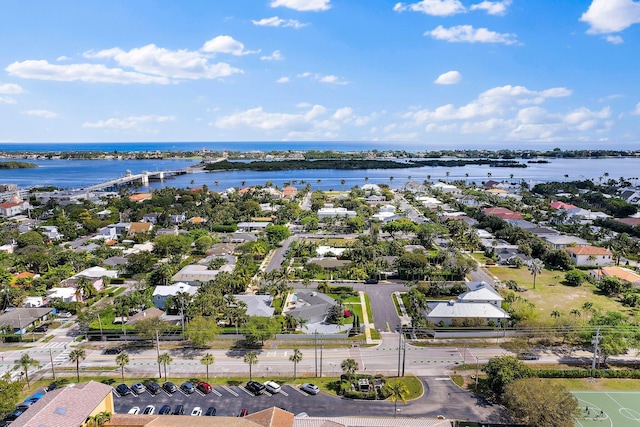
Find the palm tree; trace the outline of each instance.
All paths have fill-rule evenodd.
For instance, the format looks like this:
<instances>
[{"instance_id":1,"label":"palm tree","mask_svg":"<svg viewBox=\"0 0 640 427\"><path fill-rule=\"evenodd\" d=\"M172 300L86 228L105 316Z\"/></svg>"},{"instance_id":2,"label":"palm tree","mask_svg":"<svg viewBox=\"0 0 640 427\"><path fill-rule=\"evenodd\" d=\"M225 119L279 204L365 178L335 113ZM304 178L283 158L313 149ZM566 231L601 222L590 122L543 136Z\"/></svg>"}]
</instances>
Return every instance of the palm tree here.
<instances>
[{"instance_id":1,"label":"palm tree","mask_svg":"<svg viewBox=\"0 0 640 427\"><path fill-rule=\"evenodd\" d=\"M209 365L211 365L214 363L215 359L213 355L209 353L207 353L200 359L200 363L206 366L206 376L208 382L209 380Z\"/></svg>"},{"instance_id":2,"label":"palm tree","mask_svg":"<svg viewBox=\"0 0 640 427\"><path fill-rule=\"evenodd\" d=\"M30 357L28 353L23 353L20 359L15 360L16 368L22 368L24 373L28 388L30 388L30 382L28 372L29 367L39 367L40 363L36 360Z\"/></svg>"},{"instance_id":3,"label":"palm tree","mask_svg":"<svg viewBox=\"0 0 640 427\"><path fill-rule=\"evenodd\" d=\"M344 186L346 182L346 180L345 179L341 179L340 181L342 188L342 190L344 190Z\"/></svg>"},{"instance_id":4,"label":"palm tree","mask_svg":"<svg viewBox=\"0 0 640 427\"><path fill-rule=\"evenodd\" d=\"M572 309L574 310L571 310L570 314L574 315L576 317L580 317L581 315L581 314L580 310L576 309Z\"/></svg>"},{"instance_id":5,"label":"palm tree","mask_svg":"<svg viewBox=\"0 0 640 427\"><path fill-rule=\"evenodd\" d=\"M122 352L116 356L115 360L117 365L121 367L121 374L123 381L124 379L124 368L130 361L129 355L125 352Z\"/></svg>"},{"instance_id":6,"label":"palm tree","mask_svg":"<svg viewBox=\"0 0 640 427\"><path fill-rule=\"evenodd\" d=\"M350 381L353 374L359 369L357 361L351 358L350 358L343 360L341 364L341 368L343 371L347 376L349 380Z\"/></svg>"},{"instance_id":7,"label":"palm tree","mask_svg":"<svg viewBox=\"0 0 640 427\"><path fill-rule=\"evenodd\" d=\"M384 387L386 391L389 395L389 399L394 403L394 418L396 417L397 411L397 401L400 400L404 404L406 404L406 398L410 393L405 383L400 381L388 381Z\"/></svg>"},{"instance_id":8,"label":"palm tree","mask_svg":"<svg viewBox=\"0 0 640 427\"><path fill-rule=\"evenodd\" d=\"M172 361L173 360L171 356L166 352L161 354L160 354L157 359L159 364L163 365L164 370L165 382L167 379L167 365L169 365Z\"/></svg>"},{"instance_id":9,"label":"palm tree","mask_svg":"<svg viewBox=\"0 0 640 427\"><path fill-rule=\"evenodd\" d=\"M250 381L252 380L252 366L258 363L258 360L256 352L248 352L244 357L244 362L248 364L249 365Z\"/></svg>"},{"instance_id":10,"label":"palm tree","mask_svg":"<svg viewBox=\"0 0 640 427\"><path fill-rule=\"evenodd\" d=\"M86 358L86 353L84 349L78 348L71 351L68 357L71 362L75 362L76 364L77 378L77 382L80 382L79 371L79 363Z\"/></svg>"},{"instance_id":11,"label":"palm tree","mask_svg":"<svg viewBox=\"0 0 640 427\"><path fill-rule=\"evenodd\" d=\"M364 177L365 182L366 184L369 180L369 177L367 176Z\"/></svg>"},{"instance_id":12,"label":"palm tree","mask_svg":"<svg viewBox=\"0 0 640 427\"><path fill-rule=\"evenodd\" d=\"M544 269L544 264L541 260L536 258L536 259L532 260L531 264L529 266L529 270L533 276L533 289L537 288L536 287L536 278Z\"/></svg>"},{"instance_id":13,"label":"palm tree","mask_svg":"<svg viewBox=\"0 0 640 427\"><path fill-rule=\"evenodd\" d=\"M550 315L552 316L550 317L556 318L556 319L560 317L561 316L561 312L557 310L553 310Z\"/></svg>"},{"instance_id":14,"label":"palm tree","mask_svg":"<svg viewBox=\"0 0 640 427\"><path fill-rule=\"evenodd\" d=\"M107 422L111 420L112 416L113 415L109 412L104 411L90 417L89 418L84 426L89 427L103 427L106 423Z\"/></svg>"},{"instance_id":15,"label":"palm tree","mask_svg":"<svg viewBox=\"0 0 640 427\"><path fill-rule=\"evenodd\" d=\"M301 361L303 356L302 352L299 349L295 348L293 350L293 354L289 357L289 361L290 361L294 363L294 374L293 378L295 382L296 379L297 373L297 364Z\"/></svg>"},{"instance_id":16,"label":"palm tree","mask_svg":"<svg viewBox=\"0 0 640 427\"><path fill-rule=\"evenodd\" d=\"M91 281L87 278L81 276L78 280L76 284L76 289L80 294L82 299L89 298L93 297L96 293L96 289Z\"/></svg>"}]
</instances>

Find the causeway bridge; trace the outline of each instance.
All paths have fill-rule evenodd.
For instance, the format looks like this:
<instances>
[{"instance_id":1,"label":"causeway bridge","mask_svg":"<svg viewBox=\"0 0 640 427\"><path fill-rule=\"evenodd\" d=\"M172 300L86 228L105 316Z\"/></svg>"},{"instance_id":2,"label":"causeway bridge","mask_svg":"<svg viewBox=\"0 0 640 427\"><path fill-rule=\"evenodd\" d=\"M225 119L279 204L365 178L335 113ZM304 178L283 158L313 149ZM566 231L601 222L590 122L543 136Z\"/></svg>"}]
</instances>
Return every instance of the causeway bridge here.
<instances>
[{"instance_id":1,"label":"causeway bridge","mask_svg":"<svg viewBox=\"0 0 640 427\"><path fill-rule=\"evenodd\" d=\"M136 174L131 173L131 171L126 172L125 176L113 179L80 189L87 192L92 191L99 191L122 185L127 185L137 183L139 183L143 186L148 186L151 181L164 181L164 179L180 175L202 171L201 166L190 166L182 169L157 171L150 172L146 171Z\"/></svg>"}]
</instances>

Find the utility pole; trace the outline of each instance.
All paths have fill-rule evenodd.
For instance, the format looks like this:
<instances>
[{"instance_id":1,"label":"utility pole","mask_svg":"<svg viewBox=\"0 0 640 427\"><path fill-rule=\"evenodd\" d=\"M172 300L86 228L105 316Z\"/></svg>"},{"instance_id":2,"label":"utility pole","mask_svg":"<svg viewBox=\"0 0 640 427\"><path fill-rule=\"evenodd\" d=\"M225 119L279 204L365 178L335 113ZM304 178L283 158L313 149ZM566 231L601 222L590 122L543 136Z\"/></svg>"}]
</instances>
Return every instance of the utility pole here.
<instances>
[{"instance_id":1,"label":"utility pole","mask_svg":"<svg viewBox=\"0 0 640 427\"><path fill-rule=\"evenodd\" d=\"M52 355L52 351L50 347L49 349L49 353L50 357L52 371L53 377L54 382L56 380L56 376L54 363Z\"/></svg>"},{"instance_id":2,"label":"utility pole","mask_svg":"<svg viewBox=\"0 0 640 427\"><path fill-rule=\"evenodd\" d=\"M317 329L314 333L314 351L315 355L314 359L315 363L315 377L318 377L318 358L317 339L317 333L318 335Z\"/></svg>"},{"instance_id":3,"label":"utility pole","mask_svg":"<svg viewBox=\"0 0 640 427\"><path fill-rule=\"evenodd\" d=\"M157 361L159 372L159 378L162 378L162 374L159 357L160 357L159 344L159 336L158 329L155 330L156 334L156 341L157 357Z\"/></svg>"},{"instance_id":4,"label":"utility pole","mask_svg":"<svg viewBox=\"0 0 640 427\"><path fill-rule=\"evenodd\" d=\"M401 371L401 356L402 336L402 325L399 325L399 332L398 351L398 369L397 376L400 377Z\"/></svg>"},{"instance_id":5,"label":"utility pole","mask_svg":"<svg viewBox=\"0 0 640 427\"><path fill-rule=\"evenodd\" d=\"M403 340L403 350L402 369L402 377L406 376L405 375L405 371L406 355L406 340Z\"/></svg>"},{"instance_id":6,"label":"utility pole","mask_svg":"<svg viewBox=\"0 0 640 427\"><path fill-rule=\"evenodd\" d=\"M320 356L320 378L322 378L323 374L323 337L321 337Z\"/></svg>"},{"instance_id":7,"label":"utility pole","mask_svg":"<svg viewBox=\"0 0 640 427\"><path fill-rule=\"evenodd\" d=\"M101 339L101 341L104 341L103 331L101 321L100 315L101 314L97 313L97 317L99 324Z\"/></svg>"},{"instance_id":8,"label":"utility pole","mask_svg":"<svg viewBox=\"0 0 640 427\"><path fill-rule=\"evenodd\" d=\"M598 352L598 345L602 336L600 336L599 331L600 333L600 328L598 327L596 332L596 336L592 339L591 343L594 344L594 348L592 364L592 370L596 370L596 364Z\"/></svg>"}]
</instances>

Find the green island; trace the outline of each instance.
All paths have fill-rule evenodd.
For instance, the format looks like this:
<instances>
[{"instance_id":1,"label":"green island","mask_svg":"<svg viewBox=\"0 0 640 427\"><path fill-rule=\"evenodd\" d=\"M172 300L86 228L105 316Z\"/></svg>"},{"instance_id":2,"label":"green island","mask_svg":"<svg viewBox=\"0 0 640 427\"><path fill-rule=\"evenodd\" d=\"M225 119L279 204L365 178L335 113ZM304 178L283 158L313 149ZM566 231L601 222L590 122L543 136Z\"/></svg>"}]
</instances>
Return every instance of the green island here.
<instances>
[{"instance_id":1,"label":"green island","mask_svg":"<svg viewBox=\"0 0 640 427\"><path fill-rule=\"evenodd\" d=\"M27 162L13 161L2 161L4 162L0 162L0 169L21 169L34 168L39 167L35 164Z\"/></svg>"},{"instance_id":2,"label":"green island","mask_svg":"<svg viewBox=\"0 0 640 427\"><path fill-rule=\"evenodd\" d=\"M528 165L513 161L482 159L423 160L415 160L404 162L400 162L389 160L352 159L354 160L293 160L271 161L233 162L226 160L205 164L204 169L210 171L235 170L270 171L279 170L307 170L326 169L349 170L380 169L392 169L415 168L430 166L460 167L470 165L488 165L492 167L526 168Z\"/></svg>"}]
</instances>

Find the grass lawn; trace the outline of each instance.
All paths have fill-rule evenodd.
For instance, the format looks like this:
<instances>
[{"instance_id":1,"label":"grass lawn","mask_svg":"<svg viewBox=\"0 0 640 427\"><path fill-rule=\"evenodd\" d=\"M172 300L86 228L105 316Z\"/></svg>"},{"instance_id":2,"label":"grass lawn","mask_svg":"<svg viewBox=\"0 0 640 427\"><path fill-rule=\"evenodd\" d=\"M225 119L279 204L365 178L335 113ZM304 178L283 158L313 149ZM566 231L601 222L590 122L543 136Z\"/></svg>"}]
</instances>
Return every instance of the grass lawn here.
<instances>
[{"instance_id":1,"label":"grass lawn","mask_svg":"<svg viewBox=\"0 0 640 427\"><path fill-rule=\"evenodd\" d=\"M492 262L494 261L484 255L484 253L480 252L475 252L471 254L472 257L481 264L483 265L487 263L488 262Z\"/></svg>"},{"instance_id":2,"label":"grass lawn","mask_svg":"<svg viewBox=\"0 0 640 427\"><path fill-rule=\"evenodd\" d=\"M349 303L345 304L345 309L350 311L352 314L352 316L349 317L344 319L342 323L345 324L352 324L353 322L353 315L355 315L359 316L358 317L360 322L364 321L363 320L362 313L362 307L360 303L358 301L357 305L356 303Z\"/></svg>"},{"instance_id":3,"label":"grass lawn","mask_svg":"<svg viewBox=\"0 0 640 427\"><path fill-rule=\"evenodd\" d=\"M346 298L342 299L342 302L346 304L347 303L356 303L360 304L360 300L359 296L351 296ZM328 294L328 296L336 300L340 299L340 295L331 293Z\"/></svg>"},{"instance_id":4,"label":"grass lawn","mask_svg":"<svg viewBox=\"0 0 640 427\"><path fill-rule=\"evenodd\" d=\"M394 303L396 311L399 317L402 316L402 315L397 298L396 294L392 294L392 299Z\"/></svg>"},{"instance_id":5,"label":"grass lawn","mask_svg":"<svg viewBox=\"0 0 640 427\"><path fill-rule=\"evenodd\" d=\"M585 283L579 287L570 287L560 284L564 277L564 272L544 270L536 279L536 289L533 289L533 275L524 267L518 269L499 266L487 268L492 273L498 277L501 281L514 280L521 286L527 289L521 296L534 304L542 317L549 316L554 309L568 316L571 310L576 309L582 311L582 307L585 302L593 302L593 309L600 309L604 311L615 311L630 313L630 309L623 306L618 302L610 298L597 293L597 289L593 284Z\"/></svg>"},{"instance_id":6,"label":"grass lawn","mask_svg":"<svg viewBox=\"0 0 640 427\"><path fill-rule=\"evenodd\" d=\"M374 323L374 317L373 317L371 308L370 304L370 300L367 294L365 292L364 297L366 308L366 310L368 318L369 323Z\"/></svg>"}]
</instances>

